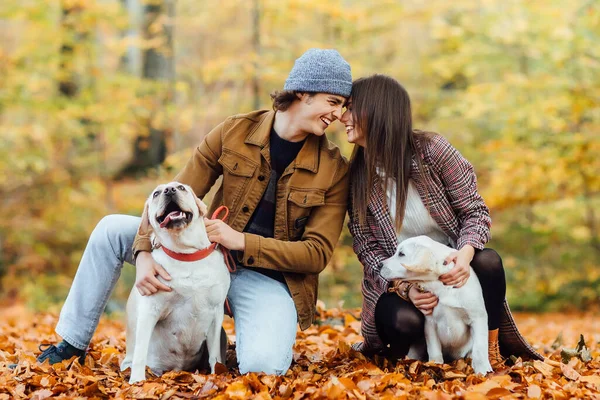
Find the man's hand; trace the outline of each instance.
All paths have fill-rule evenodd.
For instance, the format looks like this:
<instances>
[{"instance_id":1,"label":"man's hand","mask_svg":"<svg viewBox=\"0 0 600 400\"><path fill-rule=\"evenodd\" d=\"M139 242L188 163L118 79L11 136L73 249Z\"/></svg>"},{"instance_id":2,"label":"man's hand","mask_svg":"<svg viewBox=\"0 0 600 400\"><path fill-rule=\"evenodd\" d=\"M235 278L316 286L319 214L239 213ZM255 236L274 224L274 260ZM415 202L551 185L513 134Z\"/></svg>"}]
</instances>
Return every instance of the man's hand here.
<instances>
[{"instance_id":1,"label":"man's hand","mask_svg":"<svg viewBox=\"0 0 600 400\"><path fill-rule=\"evenodd\" d=\"M135 285L141 295L143 296L155 294L159 291L165 291L169 292L173 289L163 283L156 277L160 275L164 279L168 281L172 279L166 270L162 266L155 262L150 253L142 250L138 255L136 261L136 281Z\"/></svg>"},{"instance_id":2,"label":"man's hand","mask_svg":"<svg viewBox=\"0 0 600 400\"><path fill-rule=\"evenodd\" d=\"M212 219L204 218L207 234L210 241L218 243L230 250L245 250L245 239L244 234L235 230L220 219Z\"/></svg>"},{"instance_id":3,"label":"man's hand","mask_svg":"<svg viewBox=\"0 0 600 400\"><path fill-rule=\"evenodd\" d=\"M440 276L439 279L445 285L450 285L456 288L462 287L468 279L470 275L470 263L473 258L475 249L471 245L466 245L458 251L453 252L445 259L444 263L447 264L452 262L456 265L448 272Z\"/></svg>"},{"instance_id":4,"label":"man's hand","mask_svg":"<svg viewBox=\"0 0 600 400\"><path fill-rule=\"evenodd\" d=\"M420 311L425 315L431 315L435 307L438 303L438 297L430 292L422 292L418 289L417 285L413 285L409 291L408 296L411 301L415 306Z\"/></svg>"}]
</instances>

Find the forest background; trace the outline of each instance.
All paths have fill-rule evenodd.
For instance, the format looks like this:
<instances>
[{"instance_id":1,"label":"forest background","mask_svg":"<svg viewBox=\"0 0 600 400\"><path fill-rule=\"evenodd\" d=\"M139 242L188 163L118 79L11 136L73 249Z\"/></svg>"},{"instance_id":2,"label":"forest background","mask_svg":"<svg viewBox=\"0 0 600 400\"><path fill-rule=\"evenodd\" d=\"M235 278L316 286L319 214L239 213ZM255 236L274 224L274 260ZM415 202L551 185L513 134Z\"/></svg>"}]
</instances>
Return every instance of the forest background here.
<instances>
[{"instance_id":1,"label":"forest background","mask_svg":"<svg viewBox=\"0 0 600 400\"><path fill-rule=\"evenodd\" d=\"M57 309L65 297L90 232L103 215L114 213L140 215L145 197L159 183L171 180L207 132L227 116L271 106L269 92L281 88L295 59L310 47L335 48L350 62L354 79L375 73L389 74L399 80L412 96L415 127L441 133L475 165L480 191L493 213L493 240L488 244L503 256L508 282L508 298L513 309L543 311L593 308L600 301L600 265L599 212L600 206L600 1L435 0L422 1L302 0L1 0L0 9L0 304L25 302L34 309ZM345 228L332 261L321 277L319 296L329 306L360 307L362 270L353 252L349 233ZM120 311L134 280L134 268L126 266L107 312ZM341 123L334 123L327 134L348 157L352 152Z\"/></svg>"}]
</instances>

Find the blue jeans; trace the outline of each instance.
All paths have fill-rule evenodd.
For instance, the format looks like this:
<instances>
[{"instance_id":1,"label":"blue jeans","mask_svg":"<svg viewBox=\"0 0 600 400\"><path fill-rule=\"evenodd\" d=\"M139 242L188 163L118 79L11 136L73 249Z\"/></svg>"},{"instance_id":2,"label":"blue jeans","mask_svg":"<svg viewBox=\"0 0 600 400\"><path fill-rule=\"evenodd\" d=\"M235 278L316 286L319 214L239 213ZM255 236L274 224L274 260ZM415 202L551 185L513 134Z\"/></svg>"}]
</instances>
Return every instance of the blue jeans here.
<instances>
[{"instance_id":1,"label":"blue jeans","mask_svg":"<svg viewBox=\"0 0 600 400\"><path fill-rule=\"evenodd\" d=\"M292 348L295 341L297 325L297 315L295 306L290 293L286 285L250 269L240 267L232 274L228 298L233 312L236 332L236 347L240 373L255 372L262 372L281 375L286 373L292 361ZM67 298L62 308L56 331L66 341L78 349L86 349L90 342L109 298L119 277L124 262L133 263L132 245L141 218L124 215L110 215L103 218L95 228L88 242Z\"/></svg>"}]
</instances>

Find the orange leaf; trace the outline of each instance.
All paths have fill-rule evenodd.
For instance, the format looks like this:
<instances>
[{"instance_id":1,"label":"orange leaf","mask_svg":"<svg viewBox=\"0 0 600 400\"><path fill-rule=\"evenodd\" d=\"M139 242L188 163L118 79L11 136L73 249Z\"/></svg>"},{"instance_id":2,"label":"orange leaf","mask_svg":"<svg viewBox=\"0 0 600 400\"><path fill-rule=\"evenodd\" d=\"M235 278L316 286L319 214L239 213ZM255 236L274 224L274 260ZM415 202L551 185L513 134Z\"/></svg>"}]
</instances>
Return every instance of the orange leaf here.
<instances>
[{"instance_id":1,"label":"orange leaf","mask_svg":"<svg viewBox=\"0 0 600 400\"><path fill-rule=\"evenodd\" d=\"M339 379L340 383L341 383L349 390L351 390L358 389L357 385L353 382L353 380L349 378L342 377L340 378Z\"/></svg>"},{"instance_id":2,"label":"orange leaf","mask_svg":"<svg viewBox=\"0 0 600 400\"><path fill-rule=\"evenodd\" d=\"M571 380L577 380L580 378L580 374L574 369L568 365L562 364L561 362L560 367L562 372L564 376Z\"/></svg>"},{"instance_id":3,"label":"orange leaf","mask_svg":"<svg viewBox=\"0 0 600 400\"><path fill-rule=\"evenodd\" d=\"M228 395L230 399L237 400L244 400L252 394L248 387L244 383L240 381L236 381L228 386L225 392Z\"/></svg>"},{"instance_id":4,"label":"orange leaf","mask_svg":"<svg viewBox=\"0 0 600 400\"><path fill-rule=\"evenodd\" d=\"M513 394L511 391L504 388L498 387L499 388L494 388L490 390L486 393L486 397L490 399L498 399L505 396L509 396Z\"/></svg>"},{"instance_id":5,"label":"orange leaf","mask_svg":"<svg viewBox=\"0 0 600 400\"><path fill-rule=\"evenodd\" d=\"M580 377L580 381L588 383L591 383L595 385L600 389L600 375L589 375L587 376L582 376Z\"/></svg>"},{"instance_id":6,"label":"orange leaf","mask_svg":"<svg viewBox=\"0 0 600 400\"><path fill-rule=\"evenodd\" d=\"M527 392L527 396L531 398L540 398L542 394L542 392L541 388L537 385L534 384L529 386Z\"/></svg>"},{"instance_id":7,"label":"orange leaf","mask_svg":"<svg viewBox=\"0 0 600 400\"><path fill-rule=\"evenodd\" d=\"M496 382L492 380L488 380L476 385L470 386L467 391L470 391L485 394L489 392L492 389L500 387L500 385Z\"/></svg>"}]
</instances>

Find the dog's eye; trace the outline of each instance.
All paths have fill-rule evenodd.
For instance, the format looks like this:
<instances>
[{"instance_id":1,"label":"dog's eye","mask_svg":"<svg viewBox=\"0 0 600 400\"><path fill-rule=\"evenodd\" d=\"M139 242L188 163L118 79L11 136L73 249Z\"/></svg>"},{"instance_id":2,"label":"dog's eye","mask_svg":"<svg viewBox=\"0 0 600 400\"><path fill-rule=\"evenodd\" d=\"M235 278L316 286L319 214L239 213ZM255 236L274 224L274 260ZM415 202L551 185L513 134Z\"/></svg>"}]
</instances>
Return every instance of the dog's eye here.
<instances>
[{"instance_id":1,"label":"dog's eye","mask_svg":"<svg viewBox=\"0 0 600 400\"><path fill-rule=\"evenodd\" d=\"M178 188L179 190L184 191L186 190L184 186L183 185L179 185Z\"/></svg>"},{"instance_id":2,"label":"dog's eye","mask_svg":"<svg viewBox=\"0 0 600 400\"><path fill-rule=\"evenodd\" d=\"M153 193L153 197L157 197L160 193L160 191L156 191Z\"/></svg>"},{"instance_id":3,"label":"dog's eye","mask_svg":"<svg viewBox=\"0 0 600 400\"><path fill-rule=\"evenodd\" d=\"M402 257L406 255L401 251L400 250L397 254L398 257Z\"/></svg>"}]
</instances>

